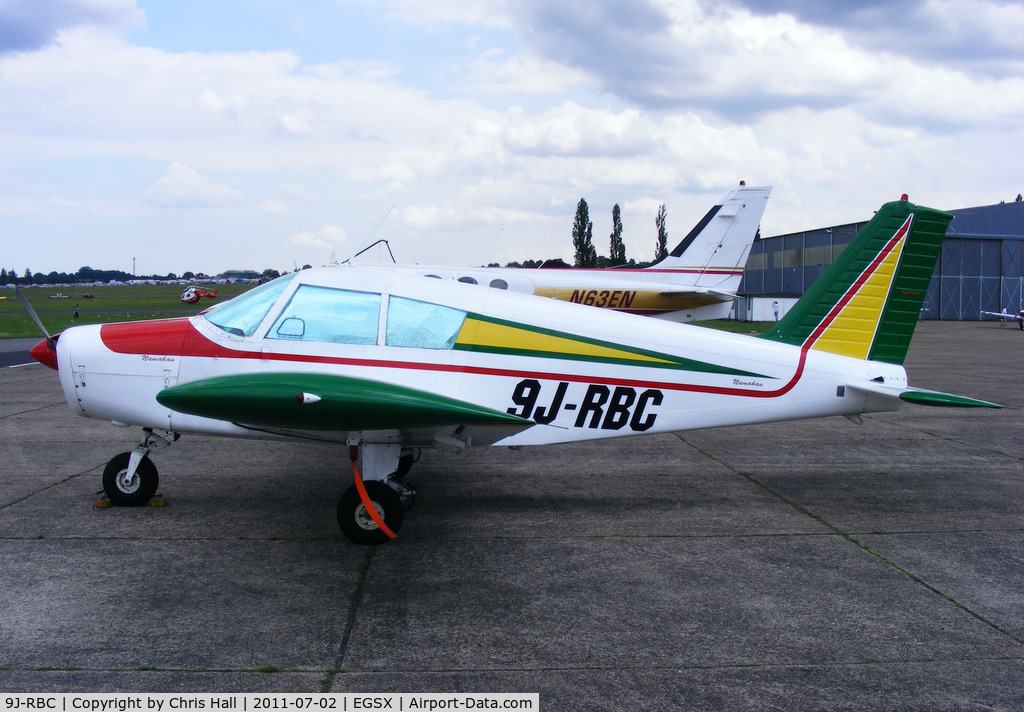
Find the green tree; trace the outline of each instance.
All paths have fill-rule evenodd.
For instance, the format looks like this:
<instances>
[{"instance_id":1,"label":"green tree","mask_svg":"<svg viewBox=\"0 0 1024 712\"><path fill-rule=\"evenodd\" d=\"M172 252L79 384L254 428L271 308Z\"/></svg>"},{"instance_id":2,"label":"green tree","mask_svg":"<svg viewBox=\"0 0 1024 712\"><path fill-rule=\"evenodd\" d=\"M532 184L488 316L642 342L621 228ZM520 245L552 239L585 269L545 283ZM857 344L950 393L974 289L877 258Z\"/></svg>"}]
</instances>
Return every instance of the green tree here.
<instances>
[{"instance_id":1,"label":"green tree","mask_svg":"<svg viewBox=\"0 0 1024 712\"><path fill-rule=\"evenodd\" d=\"M609 263L612 267L626 264L626 257L625 248L622 239L623 226L621 221L620 206L616 203L612 210L612 214L613 230L610 236L610 248Z\"/></svg>"},{"instance_id":2,"label":"green tree","mask_svg":"<svg viewBox=\"0 0 1024 712\"><path fill-rule=\"evenodd\" d=\"M656 217L657 239L655 253L655 262L663 259L668 256L667 245L668 236L666 226L666 219L667 213L665 204L661 204Z\"/></svg>"},{"instance_id":3,"label":"green tree","mask_svg":"<svg viewBox=\"0 0 1024 712\"><path fill-rule=\"evenodd\" d=\"M586 200L582 198L578 204L572 232L576 267L592 267L596 265L596 251L592 242L592 223L589 219L589 210Z\"/></svg>"}]
</instances>

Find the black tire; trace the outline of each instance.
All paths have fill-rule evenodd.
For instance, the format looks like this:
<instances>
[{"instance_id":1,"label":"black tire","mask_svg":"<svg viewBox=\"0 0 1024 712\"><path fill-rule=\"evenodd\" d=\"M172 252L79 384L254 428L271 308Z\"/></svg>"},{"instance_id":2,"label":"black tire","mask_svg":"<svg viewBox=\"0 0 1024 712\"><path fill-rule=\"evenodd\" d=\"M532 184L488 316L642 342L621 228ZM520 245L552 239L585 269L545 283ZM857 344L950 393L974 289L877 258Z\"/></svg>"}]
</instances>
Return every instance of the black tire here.
<instances>
[{"instance_id":1,"label":"black tire","mask_svg":"<svg viewBox=\"0 0 1024 712\"><path fill-rule=\"evenodd\" d=\"M337 520L342 531L354 544L373 545L385 543L390 539L377 525L367 511L361 500L357 488L353 485L345 491L339 500L337 510ZM371 481L363 483L367 494L385 524L393 533L397 534L402 524L404 516L402 505L399 496L388 485L381 482Z\"/></svg>"},{"instance_id":2,"label":"black tire","mask_svg":"<svg viewBox=\"0 0 1024 712\"><path fill-rule=\"evenodd\" d=\"M127 471L131 452L124 452L111 459L106 466L102 478L103 489L112 502L117 505L130 507L146 505L156 492L159 485L159 478L157 470L148 457L143 457L139 464L134 477L129 481L124 481L123 476Z\"/></svg>"}]
</instances>

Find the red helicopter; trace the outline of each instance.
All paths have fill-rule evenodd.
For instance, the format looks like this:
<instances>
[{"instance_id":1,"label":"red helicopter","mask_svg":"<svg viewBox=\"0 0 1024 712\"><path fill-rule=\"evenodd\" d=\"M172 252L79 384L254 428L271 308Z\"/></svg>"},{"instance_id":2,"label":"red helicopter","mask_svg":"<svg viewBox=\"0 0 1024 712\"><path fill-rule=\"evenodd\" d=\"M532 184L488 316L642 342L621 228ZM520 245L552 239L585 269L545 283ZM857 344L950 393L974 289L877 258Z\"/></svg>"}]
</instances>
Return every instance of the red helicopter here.
<instances>
[{"instance_id":1,"label":"red helicopter","mask_svg":"<svg viewBox=\"0 0 1024 712\"><path fill-rule=\"evenodd\" d=\"M183 303L190 304L198 304L201 298L217 298L217 290L209 290L196 286L190 286L183 291L180 299Z\"/></svg>"}]
</instances>

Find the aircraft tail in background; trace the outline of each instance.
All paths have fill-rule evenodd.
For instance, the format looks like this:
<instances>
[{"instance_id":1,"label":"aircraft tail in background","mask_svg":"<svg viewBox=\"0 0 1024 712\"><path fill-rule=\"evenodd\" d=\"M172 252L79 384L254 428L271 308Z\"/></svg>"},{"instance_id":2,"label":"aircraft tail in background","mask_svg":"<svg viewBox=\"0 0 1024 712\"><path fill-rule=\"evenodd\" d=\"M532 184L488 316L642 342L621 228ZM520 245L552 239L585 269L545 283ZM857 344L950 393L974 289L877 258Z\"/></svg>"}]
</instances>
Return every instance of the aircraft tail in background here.
<instances>
[{"instance_id":1,"label":"aircraft tail in background","mask_svg":"<svg viewBox=\"0 0 1024 712\"><path fill-rule=\"evenodd\" d=\"M648 270L677 272L687 275L687 281L695 287L713 289L734 293L738 287L753 241L757 233L771 190L771 186L747 186L741 183L739 187L730 190L690 231L666 257L650 266Z\"/></svg>"}]
</instances>

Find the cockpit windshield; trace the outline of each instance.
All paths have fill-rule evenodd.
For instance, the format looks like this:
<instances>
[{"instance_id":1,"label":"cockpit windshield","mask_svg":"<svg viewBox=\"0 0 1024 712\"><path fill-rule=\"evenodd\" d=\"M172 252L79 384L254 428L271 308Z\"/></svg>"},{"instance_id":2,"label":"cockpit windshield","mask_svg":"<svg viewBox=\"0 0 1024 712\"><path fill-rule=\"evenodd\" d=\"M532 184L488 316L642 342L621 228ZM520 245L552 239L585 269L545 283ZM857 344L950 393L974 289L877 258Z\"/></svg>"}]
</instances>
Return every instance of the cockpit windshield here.
<instances>
[{"instance_id":1,"label":"cockpit windshield","mask_svg":"<svg viewBox=\"0 0 1024 712\"><path fill-rule=\"evenodd\" d=\"M229 333L239 336L251 336L280 296L288 286L297 273L291 273L268 282L242 294L235 298L216 307L203 315L211 323Z\"/></svg>"}]
</instances>

